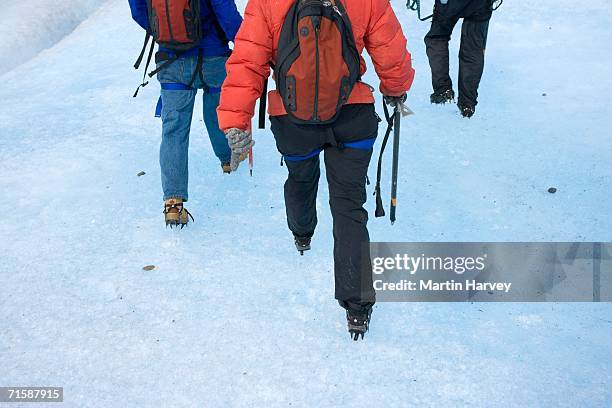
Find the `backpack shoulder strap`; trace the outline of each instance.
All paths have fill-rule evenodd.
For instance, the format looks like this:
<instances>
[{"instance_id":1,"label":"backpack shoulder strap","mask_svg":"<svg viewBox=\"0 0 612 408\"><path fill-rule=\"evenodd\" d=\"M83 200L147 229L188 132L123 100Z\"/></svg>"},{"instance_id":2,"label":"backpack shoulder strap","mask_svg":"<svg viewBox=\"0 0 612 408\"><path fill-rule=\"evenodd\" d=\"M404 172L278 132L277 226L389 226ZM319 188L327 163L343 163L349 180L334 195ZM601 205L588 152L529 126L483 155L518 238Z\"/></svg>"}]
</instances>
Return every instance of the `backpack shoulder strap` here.
<instances>
[{"instance_id":1,"label":"backpack shoulder strap","mask_svg":"<svg viewBox=\"0 0 612 408\"><path fill-rule=\"evenodd\" d=\"M267 104L268 80L268 78L265 78L262 93L260 97L259 111L258 120L258 129L265 129L265 120ZM269 65L272 70L276 69L275 68L275 64L269 61Z\"/></svg>"},{"instance_id":2,"label":"backpack shoulder strap","mask_svg":"<svg viewBox=\"0 0 612 408\"><path fill-rule=\"evenodd\" d=\"M141 51L133 67L137 70L140 66L144 57L148 43L151 38L151 34L149 30L147 30L146 33L144 43Z\"/></svg>"},{"instance_id":3,"label":"backpack shoulder strap","mask_svg":"<svg viewBox=\"0 0 612 408\"><path fill-rule=\"evenodd\" d=\"M264 79L264 84L261 96L260 97L259 109L258 126L259 129L265 129L265 120L267 100L268 82L268 78Z\"/></svg>"},{"instance_id":4,"label":"backpack shoulder strap","mask_svg":"<svg viewBox=\"0 0 612 408\"><path fill-rule=\"evenodd\" d=\"M133 95L134 99L138 94L140 89L148 85L149 81L146 81L146 73L150 64L153 54L155 46L155 41L152 41L151 44L148 55L143 75L143 82L138 87ZM141 56L135 65L135 68L139 67L142 60ZM144 51L146 47L146 42L148 42L148 37L141 53L144 57ZM147 36L150 37L150 33L147 33Z\"/></svg>"}]
</instances>

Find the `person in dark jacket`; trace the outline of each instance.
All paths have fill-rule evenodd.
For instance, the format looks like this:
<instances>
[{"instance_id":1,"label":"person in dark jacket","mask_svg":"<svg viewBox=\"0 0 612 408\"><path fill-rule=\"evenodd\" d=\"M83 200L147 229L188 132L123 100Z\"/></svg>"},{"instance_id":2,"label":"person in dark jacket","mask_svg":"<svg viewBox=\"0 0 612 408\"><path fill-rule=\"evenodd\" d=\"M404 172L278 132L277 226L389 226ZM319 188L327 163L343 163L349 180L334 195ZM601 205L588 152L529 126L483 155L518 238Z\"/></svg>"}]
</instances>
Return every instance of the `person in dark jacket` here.
<instances>
[{"instance_id":1,"label":"person in dark jacket","mask_svg":"<svg viewBox=\"0 0 612 408\"><path fill-rule=\"evenodd\" d=\"M221 163L224 173L230 173L231 151L224 133L219 128L216 110L219 103L221 86L226 76L225 64L231 52L228 42L233 41L242 22L242 18L237 10L234 0L200 0L200 10L204 35L198 47L181 54L179 59L158 72L157 77L161 85L161 109L158 113L162 120L162 140L160 148L160 163L166 225L186 225L190 217L189 212L183 208L183 203L188 200L188 154L189 136L195 99L198 89L203 89L203 117L213 149ZM133 18L145 31L149 28L147 0L128 0ZM155 57L158 69L165 61L175 56L173 51L160 47ZM197 76L196 67L200 67L201 74ZM197 64L200 57L203 64Z\"/></svg>"},{"instance_id":2,"label":"person in dark jacket","mask_svg":"<svg viewBox=\"0 0 612 408\"><path fill-rule=\"evenodd\" d=\"M460 50L459 55L459 95L457 103L462 115L468 118L474 115L477 102L478 90L484 67L484 58L489 22L492 12L492 0L436 0L431 28L425 38L426 49L432 73L433 94L431 96L431 103L442 104L453 101L455 96L451 79L449 73L449 50L448 45L453 30L459 19L463 18Z\"/></svg>"}]
</instances>

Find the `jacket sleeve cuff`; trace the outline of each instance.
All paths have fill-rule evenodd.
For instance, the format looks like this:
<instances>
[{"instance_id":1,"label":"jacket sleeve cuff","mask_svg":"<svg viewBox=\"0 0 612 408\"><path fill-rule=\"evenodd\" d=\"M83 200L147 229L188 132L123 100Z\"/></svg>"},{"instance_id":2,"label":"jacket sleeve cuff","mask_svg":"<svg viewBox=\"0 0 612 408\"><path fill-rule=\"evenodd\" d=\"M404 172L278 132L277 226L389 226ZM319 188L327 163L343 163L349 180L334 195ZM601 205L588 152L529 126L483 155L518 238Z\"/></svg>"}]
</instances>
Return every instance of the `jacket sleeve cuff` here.
<instances>
[{"instance_id":1,"label":"jacket sleeve cuff","mask_svg":"<svg viewBox=\"0 0 612 408\"><path fill-rule=\"evenodd\" d=\"M244 113L235 112L229 111L224 111L218 110L217 113L218 113L219 127L224 133L231 128L235 128L243 130L246 130L250 128L250 119L244 117Z\"/></svg>"}]
</instances>

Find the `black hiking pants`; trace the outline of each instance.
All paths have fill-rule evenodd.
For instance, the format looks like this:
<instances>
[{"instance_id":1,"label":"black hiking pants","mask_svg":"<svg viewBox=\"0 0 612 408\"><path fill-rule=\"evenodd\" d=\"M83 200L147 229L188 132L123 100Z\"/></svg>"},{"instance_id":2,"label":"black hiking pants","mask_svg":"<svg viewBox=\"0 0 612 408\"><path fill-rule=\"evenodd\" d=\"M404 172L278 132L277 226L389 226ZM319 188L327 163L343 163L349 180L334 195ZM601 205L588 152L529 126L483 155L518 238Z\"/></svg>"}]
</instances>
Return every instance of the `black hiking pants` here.
<instances>
[{"instance_id":1,"label":"black hiking pants","mask_svg":"<svg viewBox=\"0 0 612 408\"><path fill-rule=\"evenodd\" d=\"M448 0L447 5L441 4L440 0L436 0L431 28L425 38L426 49L432 74L432 84L435 93L441 93L452 88L452 81L449 74L449 49L448 45L453 30L459 19L463 18L459 59L459 93L458 102L460 106L476 106L477 102L479 84L484 70L484 58L489 22L492 12L492 0Z\"/></svg>"},{"instance_id":2,"label":"black hiking pants","mask_svg":"<svg viewBox=\"0 0 612 408\"><path fill-rule=\"evenodd\" d=\"M366 177L373 149L349 147L353 142L376 139L379 119L372 104L345 105L335 124L324 126L312 126L296 125L286 116L271 117L272 128L279 151L283 154L288 171L288 177L284 186L284 193L288 227L297 236L313 236L317 223L316 200L320 175L320 163L319 152L323 151L329 192L329 202L333 220L335 297L343 306L361 306L374 303L375 295L372 285L372 273L369 249L369 234L367 228L368 215L363 206L366 201Z\"/></svg>"}]
</instances>

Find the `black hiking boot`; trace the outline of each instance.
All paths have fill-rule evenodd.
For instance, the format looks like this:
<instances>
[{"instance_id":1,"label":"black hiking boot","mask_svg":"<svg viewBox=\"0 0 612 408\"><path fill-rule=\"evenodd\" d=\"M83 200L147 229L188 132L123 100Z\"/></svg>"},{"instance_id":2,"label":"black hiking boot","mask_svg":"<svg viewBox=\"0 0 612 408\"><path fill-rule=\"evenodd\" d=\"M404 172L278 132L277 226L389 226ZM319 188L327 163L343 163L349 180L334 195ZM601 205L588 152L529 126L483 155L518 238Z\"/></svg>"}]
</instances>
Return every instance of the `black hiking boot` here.
<instances>
[{"instance_id":1,"label":"black hiking boot","mask_svg":"<svg viewBox=\"0 0 612 408\"><path fill-rule=\"evenodd\" d=\"M295 235L294 236L294 241L296 248L300 253L303 257L305 251L310 250L311 248L311 236L302 237Z\"/></svg>"},{"instance_id":2,"label":"black hiking boot","mask_svg":"<svg viewBox=\"0 0 612 408\"><path fill-rule=\"evenodd\" d=\"M346 310L346 314L348 329L351 338L355 341L357 341L361 335L361 339L363 339L366 332L368 331L371 318L373 303L366 303L360 304L347 301L339 301L340 306Z\"/></svg>"},{"instance_id":3,"label":"black hiking boot","mask_svg":"<svg viewBox=\"0 0 612 408\"><path fill-rule=\"evenodd\" d=\"M465 118L470 118L474 115L475 111L475 106L467 104L458 104L458 107L460 111L462 116Z\"/></svg>"},{"instance_id":4,"label":"black hiking boot","mask_svg":"<svg viewBox=\"0 0 612 408\"><path fill-rule=\"evenodd\" d=\"M448 89L448 90L441 92L435 92L431 94L430 99L431 103L434 104L445 104L454 101L455 95L454 91L452 89Z\"/></svg>"},{"instance_id":5,"label":"black hiking boot","mask_svg":"<svg viewBox=\"0 0 612 408\"><path fill-rule=\"evenodd\" d=\"M361 335L361 339L363 339L365 334L368 330L372 312L372 306L368 304L368 305L357 308L346 308L346 314L348 329L350 336L354 341L358 340Z\"/></svg>"}]
</instances>

